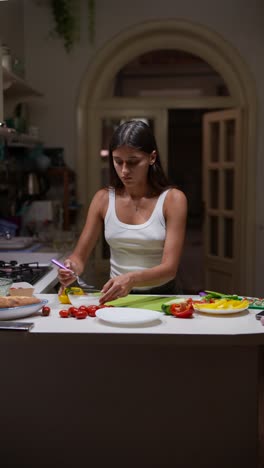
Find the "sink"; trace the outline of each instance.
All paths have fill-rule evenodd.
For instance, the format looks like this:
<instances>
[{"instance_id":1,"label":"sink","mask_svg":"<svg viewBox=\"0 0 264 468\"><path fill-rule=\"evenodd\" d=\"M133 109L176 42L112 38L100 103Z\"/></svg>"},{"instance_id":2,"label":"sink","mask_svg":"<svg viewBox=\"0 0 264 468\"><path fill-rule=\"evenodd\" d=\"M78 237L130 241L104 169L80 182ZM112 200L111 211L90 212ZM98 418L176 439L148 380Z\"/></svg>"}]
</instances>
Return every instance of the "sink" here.
<instances>
[{"instance_id":1,"label":"sink","mask_svg":"<svg viewBox=\"0 0 264 468\"><path fill-rule=\"evenodd\" d=\"M0 238L0 250L17 250L26 248L32 245L34 241L34 238L30 237L21 237L17 236L19 237L14 237L8 240L4 238Z\"/></svg>"}]
</instances>

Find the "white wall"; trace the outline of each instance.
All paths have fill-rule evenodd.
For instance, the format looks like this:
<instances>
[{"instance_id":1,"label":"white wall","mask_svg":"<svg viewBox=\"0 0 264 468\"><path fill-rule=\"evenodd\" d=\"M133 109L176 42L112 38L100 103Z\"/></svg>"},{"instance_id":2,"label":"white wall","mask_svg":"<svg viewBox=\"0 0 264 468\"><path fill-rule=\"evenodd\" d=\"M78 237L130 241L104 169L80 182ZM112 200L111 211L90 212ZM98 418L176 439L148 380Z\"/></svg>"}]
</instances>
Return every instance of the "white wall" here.
<instances>
[{"instance_id":1,"label":"white wall","mask_svg":"<svg viewBox=\"0 0 264 468\"><path fill-rule=\"evenodd\" d=\"M255 77L258 97L258 129L262 129L264 125L264 88L263 84L264 70L263 50L264 40L264 0L218 0L162 0L162 2L154 2L150 0L96 0L96 40L94 46L89 45L86 27L85 0L83 0L82 31L80 44L68 55L64 50L61 41L50 37L49 34L52 29L52 18L46 2L42 2L43 6L37 6L36 0L24 0L24 36L26 71L28 81L35 87L43 92L45 97L34 105L31 112L32 124L39 126L41 135L48 146L64 146L67 163L74 168L76 145L76 118L75 109L81 82L92 58L102 46L114 36L128 27L150 20L179 18L203 25L214 30L237 49ZM264 261L264 212L263 208L264 152L264 134L259 130L258 137L256 185L257 183L257 268L259 272ZM10 24L10 29L5 28L5 34L11 33L9 42L19 35L18 42L23 41L22 32L16 25ZM264 286L258 276L257 283L257 291L264 296ZM2 13L5 2L0 3L0 26L2 29ZM11 0L11 4L18 0Z\"/></svg>"},{"instance_id":2,"label":"white wall","mask_svg":"<svg viewBox=\"0 0 264 468\"><path fill-rule=\"evenodd\" d=\"M49 145L65 145L67 161L74 167L75 131L75 104L77 99L81 81L92 57L100 47L115 35L126 28L139 23L160 18L181 18L202 24L216 31L237 48L255 76L260 100L264 104L264 93L262 82L264 69L263 52L262 48L264 37L264 9L262 0L225 0L221 2L209 0L187 0L183 1L167 0L156 2L145 0L122 1L116 0L96 0L96 40L94 46L90 46L87 35L86 12L84 8L87 0L83 0L82 34L80 43L69 55L65 52L61 41L48 36L53 26L51 13L47 6L37 6L35 0L25 0L25 51L27 79L37 88L44 92L45 97L40 105L35 105L32 117L40 126L42 135Z\"/></svg>"}]
</instances>

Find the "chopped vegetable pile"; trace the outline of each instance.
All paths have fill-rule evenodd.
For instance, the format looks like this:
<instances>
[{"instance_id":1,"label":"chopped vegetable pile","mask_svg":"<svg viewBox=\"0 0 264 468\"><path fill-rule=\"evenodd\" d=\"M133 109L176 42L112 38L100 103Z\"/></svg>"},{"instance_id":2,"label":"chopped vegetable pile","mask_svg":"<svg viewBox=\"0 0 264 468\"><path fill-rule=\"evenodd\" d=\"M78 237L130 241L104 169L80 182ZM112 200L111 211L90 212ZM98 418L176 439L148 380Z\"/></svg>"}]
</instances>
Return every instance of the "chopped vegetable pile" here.
<instances>
[{"instance_id":1,"label":"chopped vegetable pile","mask_svg":"<svg viewBox=\"0 0 264 468\"><path fill-rule=\"evenodd\" d=\"M206 290L204 292L200 292L199 294L204 302L215 302L215 300L220 299L243 301L247 300L249 304L248 307L253 309L257 309L264 308L264 298L244 297L236 295L232 295Z\"/></svg>"}]
</instances>

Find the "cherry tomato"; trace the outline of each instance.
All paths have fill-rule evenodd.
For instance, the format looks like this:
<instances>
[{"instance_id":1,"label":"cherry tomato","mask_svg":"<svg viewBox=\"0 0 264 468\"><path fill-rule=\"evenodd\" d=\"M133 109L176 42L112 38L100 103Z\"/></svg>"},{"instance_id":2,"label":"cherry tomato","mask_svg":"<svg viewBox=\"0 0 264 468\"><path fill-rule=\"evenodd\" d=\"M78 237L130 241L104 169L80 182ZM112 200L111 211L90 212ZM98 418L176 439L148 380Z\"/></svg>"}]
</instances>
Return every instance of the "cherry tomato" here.
<instances>
[{"instance_id":1,"label":"cherry tomato","mask_svg":"<svg viewBox=\"0 0 264 468\"><path fill-rule=\"evenodd\" d=\"M83 305L79 307L78 306L78 311L83 311L87 312L87 306Z\"/></svg>"},{"instance_id":2,"label":"cherry tomato","mask_svg":"<svg viewBox=\"0 0 264 468\"><path fill-rule=\"evenodd\" d=\"M50 313L50 309L51 311L50 307L46 306L43 306L42 309L42 315L44 316L48 316Z\"/></svg>"},{"instance_id":3,"label":"cherry tomato","mask_svg":"<svg viewBox=\"0 0 264 468\"><path fill-rule=\"evenodd\" d=\"M77 311L78 313L78 308L72 306L72 307L69 308L68 311L70 315L70 316L75 317L76 317Z\"/></svg>"},{"instance_id":4,"label":"cherry tomato","mask_svg":"<svg viewBox=\"0 0 264 468\"><path fill-rule=\"evenodd\" d=\"M87 316L87 311L83 309L79 310L81 309L79 308L76 314L75 318L80 319L85 319Z\"/></svg>"},{"instance_id":5,"label":"cherry tomato","mask_svg":"<svg viewBox=\"0 0 264 468\"><path fill-rule=\"evenodd\" d=\"M65 309L63 309L59 311L59 314L61 318L66 318L70 317L70 315L69 310Z\"/></svg>"},{"instance_id":6,"label":"cherry tomato","mask_svg":"<svg viewBox=\"0 0 264 468\"><path fill-rule=\"evenodd\" d=\"M96 311L100 308L101 308L100 306L92 305L88 306L87 307L87 312L90 317L95 317L96 315Z\"/></svg>"}]
</instances>

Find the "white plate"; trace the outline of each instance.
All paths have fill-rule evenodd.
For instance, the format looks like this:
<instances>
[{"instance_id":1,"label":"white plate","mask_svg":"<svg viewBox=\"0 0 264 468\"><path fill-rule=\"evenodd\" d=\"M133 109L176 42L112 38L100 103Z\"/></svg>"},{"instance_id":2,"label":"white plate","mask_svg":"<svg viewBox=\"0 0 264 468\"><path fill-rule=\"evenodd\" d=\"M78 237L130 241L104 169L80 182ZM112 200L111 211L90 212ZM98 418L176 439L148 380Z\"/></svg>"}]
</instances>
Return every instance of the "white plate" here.
<instances>
[{"instance_id":1,"label":"white plate","mask_svg":"<svg viewBox=\"0 0 264 468\"><path fill-rule=\"evenodd\" d=\"M231 314L235 314L243 311L248 309L249 306L238 309L231 308L229 309L216 309L200 308L196 308L195 305L193 307L196 312L200 312L212 314L222 315Z\"/></svg>"},{"instance_id":2,"label":"white plate","mask_svg":"<svg viewBox=\"0 0 264 468\"><path fill-rule=\"evenodd\" d=\"M113 324L126 325L142 324L162 319L163 315L161 312L143 309L132 308L122 307L105 307L96 311L96 316L102 320Z\"/></svg>"},{"instance_id":3,"label":"white plate","mask_svg":"<svg viewBox=\"0 0 264 468\"><path fill-rule=\"evenodd\" d=\"M23 306L19 306L7 308L1 308L0 311L0 320L9 320L21 318L29 316L41 309L44 305L48 303L48 300L45 299L40 302L36 304L32 304Z\"/></svg>"}]
</instances>

